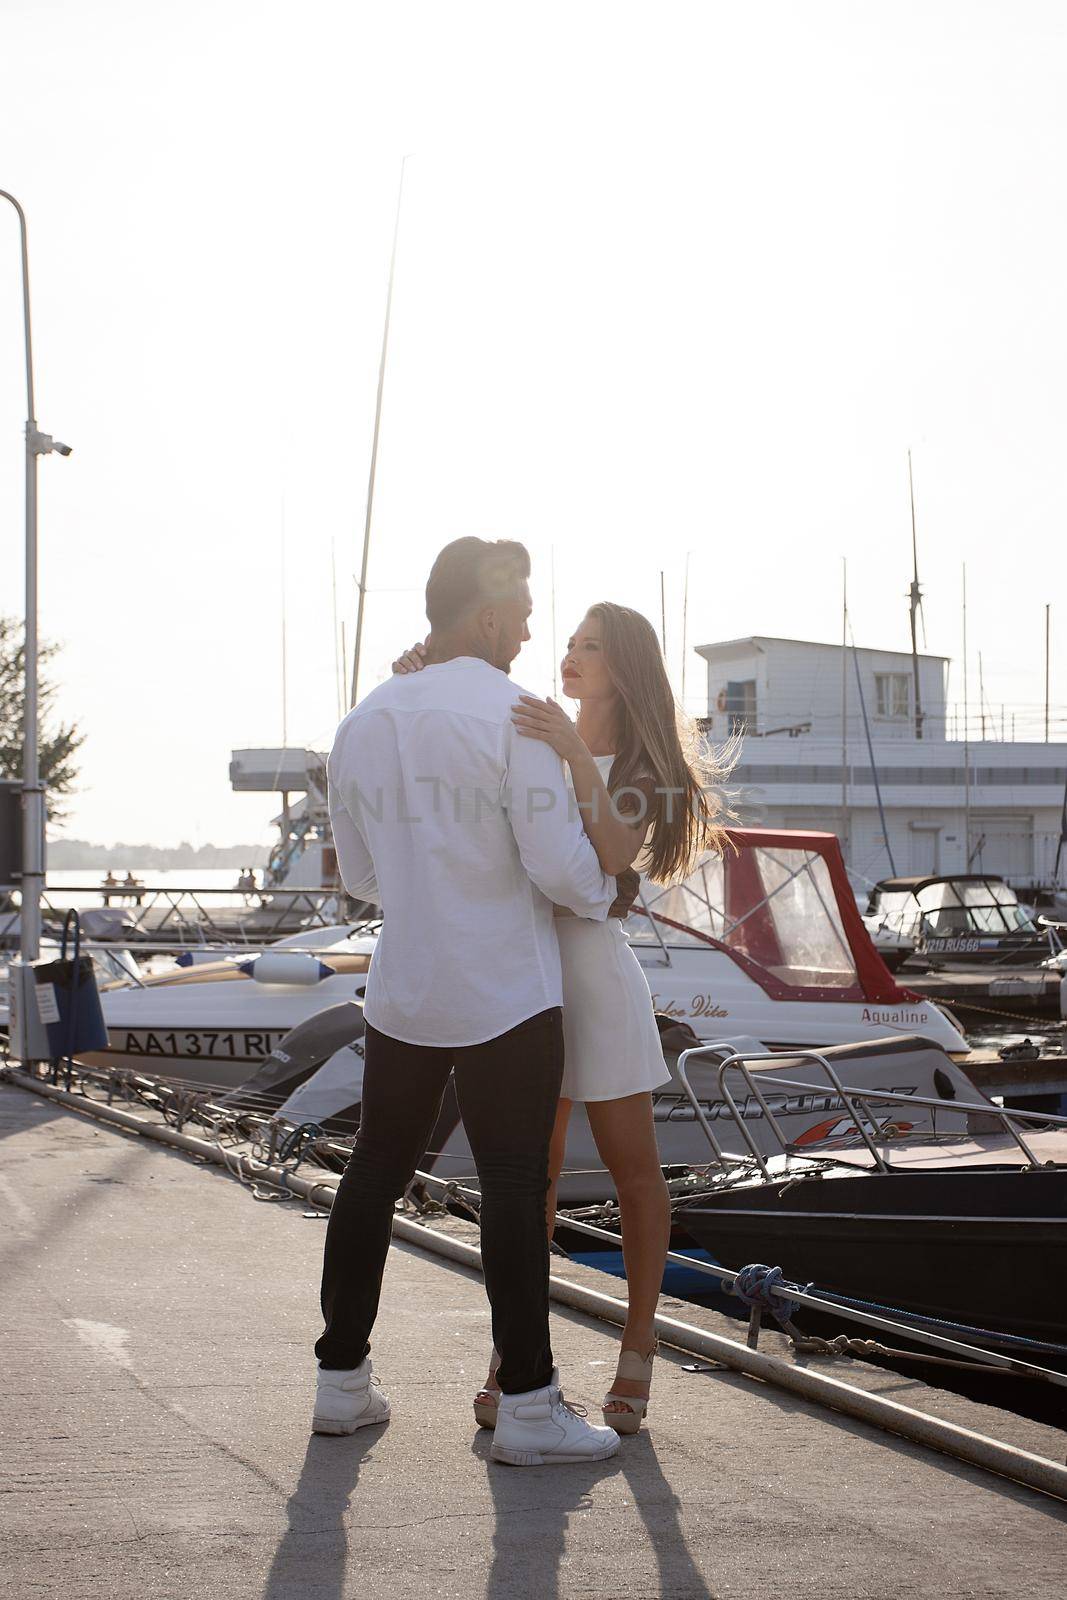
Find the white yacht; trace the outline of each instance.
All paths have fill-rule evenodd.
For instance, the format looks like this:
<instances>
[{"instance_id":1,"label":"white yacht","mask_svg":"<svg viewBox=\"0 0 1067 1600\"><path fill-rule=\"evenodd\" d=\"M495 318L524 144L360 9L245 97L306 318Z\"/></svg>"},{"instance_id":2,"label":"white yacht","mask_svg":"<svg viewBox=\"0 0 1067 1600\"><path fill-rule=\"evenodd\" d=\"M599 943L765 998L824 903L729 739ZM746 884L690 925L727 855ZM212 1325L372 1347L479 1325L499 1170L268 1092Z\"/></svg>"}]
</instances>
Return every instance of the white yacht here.
<instances>
[{"instance_id":1,"label":"white yacht","mask_svg":"<svg viewBox=\"0 0 1067 1600\"><path fill-rule=\"evenodd\" d=\"M689 1025L701 1039L748 1036L777 1049L869 1042L907 1033L963 1057L969 1048L957 1026L938 1006L899 987L871 943L849 887L836 838L830 834L733 829L725 857L707 857L685 882L665 889L646 883L626 930L648 978L656 1010ZM293 935L255 956L235 955L138 979L126 978L105 986L102 999L110 1044L92 1064L135 1067L196 1083L232 1087L242 1082L292 1028L332 1005L362 999L376 935L373 925L352 924Z\"/></svg>"}]
</instances>

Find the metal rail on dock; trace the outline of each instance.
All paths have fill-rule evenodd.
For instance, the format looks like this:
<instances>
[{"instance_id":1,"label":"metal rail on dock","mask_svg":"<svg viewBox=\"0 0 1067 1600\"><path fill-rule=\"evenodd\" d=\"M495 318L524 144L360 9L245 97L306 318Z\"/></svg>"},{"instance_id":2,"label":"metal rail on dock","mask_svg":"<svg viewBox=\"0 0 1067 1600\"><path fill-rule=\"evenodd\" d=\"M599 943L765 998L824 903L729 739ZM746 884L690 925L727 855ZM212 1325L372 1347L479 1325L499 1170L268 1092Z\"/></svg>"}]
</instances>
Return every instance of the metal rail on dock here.
<instances>
[{"instance_id":1,"label":"metal rail on dock","mask_svg":"<svg viewBox=\"0 0 1067 1600\"><path fill-rule=\"evenodd\" d=\"M799 1304L822 1313L838 1315L846 1320L950 1352L971 1362L986 1364L1067 1389L1067 1374L919 1328L852 1307L844 1306L798 1285L767 1285L766 1292L782 1302L784 1307ZM739 1274L734 1270L668 1249L666 1262L690 1269L714 1278L728 1291L733 1289ZM620 1245L620 1235L564 1214L559 1219L565 1226L587 1236ZM473 1202L480 1200L480 1192L418 1170L415 1178Z\"/></svg>"},{"instance_id":2,"label":"metal rail on dock","mask_svg":"<svg viewBox=\"0 0 1067 1600\"><path fill-rule=\"evenodd\" d=\"M96 1082L106 1089L109 1108L116 1090L136 1090L141 1106L148 1104L168 1122L168 1108L177 1116L173 1131L179 1135L188 1120L200 1121L220 1141L223 1133L241 1125L259 1127L266 1147L261 1171L273 1171L278 1160L279 1124L261 1111L222 1106L211 1100L211 1090L192 1091L143 1074L80 1068L76 1070L83 1083ZM768 1284L765 1292L787 1307L797 1305L950 1353L972 1364L982 1364L1066 1389L1067 1374L992 1350L852 1306L842 1305L801 1286ZM476 1219L481 1198L478 1190L419 1168L414 1179L462 1202ZM997 1113L1008 1121L1008 1114L991 1105L976 1106L900 1094L847 1090L852 1098L918 1103L944 1109ZM739 1276L735 1270L668 1250L666 1260L716 1280L729 1292ZM578 1233L620 1246L622 1238L609 1230L564 1214L559 1220ZM347 1154L347 1147L326 1139L318 1139L319 1154L337 1158ZM1011 1112L1011 1116L1067 1127L1067 1118L1052 1118L1040 1113ZM13 1079L45 1089L45 1080L22 1069L8 1068ZM788 1088L822 1091L819 1087L760 1075L765 1083L773 1081ZM98 1107L102 1103L84 1092L77 1096L66 1090L60 1097ZM781 1059L774 1056L737 1056L725 1060L719 1076L739 1060ZM781 1130L754 1082L753 1089L781 1140ZM751 1158L726 1155L723 1167L749 1166ZM698 1103L684 1071L680 1075L695 1111ZM716 1050L713 1046L686 1051L678 1063L681 1068L686 1057ZM228 1157L238 1144L252 1140L238 1138L224 1148ZM742 1122L735 1100L728 1100L735 1120ZM794 1056L820 1058L816 1052L794 1052ZM752 1152L765 1176L769 1175L756 1150ZM295 1170L301 1159L299 1152L290 1170ZM782 1140L785 1153L791 1153L786 1140Z\"/></svg>"},{"instance_id":3,"label":"metal rail on dock","mask_svg":"<svg viewBox=\"0 0 1067 1600\"><path fill-rule=\"evenodd\" d=\"M1067 1471L1062 1463L981 1434L802 1365L796 1364L657 1312L654 1331L665 1344L784 1389L811 1403L826 1407L1067 1502ZM331 1208L334 1186L308 1180L281 1168L248 1171L247 1157L225 1151L215 1141L193 1137L62 1089L18 1069L8 1069L11 1081L74 1109L226 1167L234 1176L283 1183L289 1193L325 1210ZM398 1214L393 1219L394 1236L477 1272L481 1267L480 1253L473 1245ZM551 1298L587 1315L622 1326L628 1310L624 1302L586 1286L553 1275L548 1279Z\"/></svg>"}]
</instances>

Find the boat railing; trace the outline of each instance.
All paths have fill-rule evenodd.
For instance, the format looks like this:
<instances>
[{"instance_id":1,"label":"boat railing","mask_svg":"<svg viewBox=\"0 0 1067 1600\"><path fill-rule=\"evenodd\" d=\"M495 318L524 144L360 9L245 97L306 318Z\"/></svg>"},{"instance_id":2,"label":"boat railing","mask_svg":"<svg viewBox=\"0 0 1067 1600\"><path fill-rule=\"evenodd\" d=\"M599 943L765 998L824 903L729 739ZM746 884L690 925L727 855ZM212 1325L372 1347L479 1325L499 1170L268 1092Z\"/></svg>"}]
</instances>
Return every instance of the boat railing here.
<instances>
[{"instance_id":1,"label":"boat railing","mask_svg":"<svg viewBox=\"0 0 1067 1600\"><path fill-rule=\"evenodd\" d=\"M335 884L291 888L266 884L253 889L224 887L124 885L65 885L46 888L41 901L46 920L61 921L71 897L91 896L104 901L104 908L123 912L122 922L109 942L140 945L169 938L178 946L241 941L262 943L299 929L330 926L345 918L346 892Z\"/></svg>"},{"instance_id":2,"label":"boat railing","mask_svg":"<svg viewBox=\"0 0 1067 1600\"><path fill-rule=\"evenodd\" d=\"M638 893L644 914L647 917L660 952L660 961L662 965L670 967L672 963L669 949L660 930L657 916L649 907L645 893L644 880L639 883Z\"/></svg>"},{"instance_id":3,"label":"boat railing","mask_svg":"<svg viewBox=\"0 0 1067 1600\"><path fill-rule=\"evenodd\" d=\"M880 1128L869 1108L873 1105L902 1105L992 1117L1018 1146L1031 1168L1040 1169L1043 1165L1024 1137L1018 1123L1067 1128L1067 1118L1044 1113L1001 1108L991 1101L971 1102L911 1094L901 1091L872 1090L846 1086L826 1056L814 1051L789 1051L787 1060L814 1062L825 1073L833 1093L840 1102L879 1172L902 1170L891 1165L871 1134ZM763 1091L767 1087L826 1094L826 1085L806 1083L764 1072L752 1073L749 1063L782 1062L782 1053L767 1052L747 1054L734 1052L723 1058L717 1072L717 1090L740 1136L764 1178L772 1178L768 1160L749 1129L740 1107L726 1082L727 1072L738 1072L761 1109L783 1156L804 1154L784 1132ZM725 1153L713 1133L704 1106L691 1085L687 1062L698 1057L721 1054L721 1046L698 1046L681 1053L676 1064L677 1077L719 1165L725 1167L739 1157Z\"/></svg>"}]
</instances>

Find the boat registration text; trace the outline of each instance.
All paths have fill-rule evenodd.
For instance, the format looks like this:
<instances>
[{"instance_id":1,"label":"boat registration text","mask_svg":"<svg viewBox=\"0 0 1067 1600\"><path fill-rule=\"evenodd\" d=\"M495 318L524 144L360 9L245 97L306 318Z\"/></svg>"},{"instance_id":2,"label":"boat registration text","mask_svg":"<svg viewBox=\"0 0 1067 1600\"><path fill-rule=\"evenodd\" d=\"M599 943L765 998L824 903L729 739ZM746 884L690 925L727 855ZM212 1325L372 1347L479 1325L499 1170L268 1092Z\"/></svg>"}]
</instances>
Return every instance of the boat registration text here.
<instances>
[{"instance_id":1,"label":"boat registration text","mask_svg":"<svg viewBox=\"0 0 1067 1600\"><path fill-rule=\"evenodd\" d=\"M136 1030L120 1029L109 1033L109 1051L132 1055L261 1061L284 1039L286 1030Z\"/></svg>"}]
</instances>

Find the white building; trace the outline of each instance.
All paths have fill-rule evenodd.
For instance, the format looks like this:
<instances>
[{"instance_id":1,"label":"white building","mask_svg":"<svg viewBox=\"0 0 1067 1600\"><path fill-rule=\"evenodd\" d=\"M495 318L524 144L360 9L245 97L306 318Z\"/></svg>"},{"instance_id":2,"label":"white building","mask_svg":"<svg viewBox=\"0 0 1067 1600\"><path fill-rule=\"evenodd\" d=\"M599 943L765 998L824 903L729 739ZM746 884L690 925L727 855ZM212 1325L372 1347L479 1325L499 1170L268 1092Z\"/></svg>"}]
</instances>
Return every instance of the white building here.
<instances>
[{"instance_id":1,"label":"white building","mask_svg":"<svg viewBox=\"0 0 1067 1600\"><path fill-rule=\"evenodd\" d=\"M922 654L918 659L920 737L916 736L915 668L910 653L861 649L844 654L841 646L767 637L753 637L697 647L708 668L708 729L716 741L743 728L744 740L734 779L742 820L758 825L829 829L843 838L848 865L858 880L921 872L986 871L1004 876L1020 891L1051 884L1067 784L1067 744L997 739L991 713L983 722L975 706L970 707L971 743L964 743L963 715L947 702L948 659ZM864 713L875 758L868 752ZM877 810L880 787L885 827Z\"/></svg>"}]
</instances>

